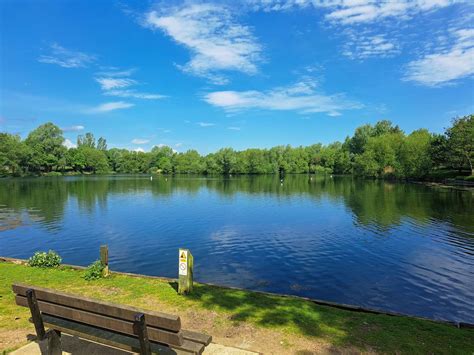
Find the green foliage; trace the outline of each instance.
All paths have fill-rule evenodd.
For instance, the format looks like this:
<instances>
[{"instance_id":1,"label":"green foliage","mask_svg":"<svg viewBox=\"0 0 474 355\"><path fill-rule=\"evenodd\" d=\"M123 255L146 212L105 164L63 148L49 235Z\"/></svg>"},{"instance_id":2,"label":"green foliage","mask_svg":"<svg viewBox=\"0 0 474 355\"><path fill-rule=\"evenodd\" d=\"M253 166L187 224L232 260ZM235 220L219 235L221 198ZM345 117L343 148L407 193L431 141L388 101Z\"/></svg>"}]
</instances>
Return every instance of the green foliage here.
<instances>
[{"instance_id":1,"label":"green foliage","mask_svg":"<svg viewBox=\"0 0 474 355\"><path fill-rule=\"evenodd\" d=\"M27 166L29 152L27 147L24 142L22 142L19 136L6 133L0 133L0 176L6 176L10 175L15 176L20 176L24 174Z\"/></svg>"},{"instance_id":2,"label":"green foliage","mask_svg":"<svg viewBox=\"0 0 474 355\"><path fill-rule=\"evenodd\" d=\"M17 176L32 173L48 175L83 173L85 174L118 173L210 174L284 174L288 173L301 174L307 173L326 174L353 174L365 177L381 178L416 179L450 177L458 175L468 169L473 172L474 150L474 126L473 115L453 120L452 126L446 130L445 134L431 134L425 129L417 130L407 135L397 126L386 120L357 127L352 137L346 137L344 143L336 142L328 145L316 144L307 147L277 146L270 149L249 149L238 151L228 147L202 157L195 149L180 153L167 146L155 146L149 153L114 148L107 150L107 141L101 137L96 141L91 132L77 138L77 148L66 149L62 144L64 140L61 130L51 123L44 124L31 132L26 140L22 142L20 138L6 133L0 133L0 176ZM451 170L459 170L453 175ZM449 170L449 174L442 173Z\"/></svg>"},{"instance_id":3,"label":"green foliage","mask_svg":"<svg viewBox=\"0 0 474 355\"><path fill-rule=\"evenodd\" d=\"M41 267L45 268L58 267L61 263L62 259L55 251L51 250L47 251L49 252L44 252L38 251L31 257L28 260L28 265L34 267Z\"/></svg>"},{"instance_id":4,"label":"green foliage","mask_svg":"<svg viewBox=\"0 0 474 355\"><path fill-rule=\"evenodd\" d=\"M462 168L467 166L471 171L471 175L474 175L474 114L460 118L454 119L451 127L447 130L446 134L448 138L448 148L451 154L449 154L449 159L454 166Z\"/></svg>"},{"instance_id":5,"label":"green foliage","mask_svg":"<svg viewBox=\"0 0 474 355\"><path fill-rule=\"evenodd\" d=\"M95 280L102 278L103 276L104 265L102 264L100 260L98 260L88 266L83 275L83 278L88 281Z\"/></svg>"},{"instance_id":6,"label":"green foliage","mask_svg":"<svg viewBox=\"0 0 474 355\"><path fill-rule=\"evenodd\" d=\"M31 171L40 172L50 172L54 170L58 170L61 160L65 156L67 149L63 145L64 139L61 129L52 123L47 123L40 126L31 132L26 139L25 142L29 149L28 154L27 166Z\"/></svg>"}]
</instances>

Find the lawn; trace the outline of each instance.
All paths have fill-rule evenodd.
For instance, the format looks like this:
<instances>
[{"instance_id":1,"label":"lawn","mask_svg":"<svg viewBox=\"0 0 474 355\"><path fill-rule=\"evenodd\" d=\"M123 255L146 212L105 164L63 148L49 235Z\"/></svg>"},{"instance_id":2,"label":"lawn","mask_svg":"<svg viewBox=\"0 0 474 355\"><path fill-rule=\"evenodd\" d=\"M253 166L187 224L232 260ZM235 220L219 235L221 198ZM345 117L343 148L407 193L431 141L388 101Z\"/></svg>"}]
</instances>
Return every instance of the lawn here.
<instances>
[{"instance_id":1,"label":"lawn","mask_svg":"<svg viewBox=\"0 0 474 355\"><path fill-rule=\"evenodd\" d=\"M425 354L429 353L470 354L474 353L474 329L458 329L452 326L413 318L354 312L316 304L302 299L277 296L199 284L195 284L195 291L189 296L177 296L175 283L164 280L113 274L109 278L86 282L82 277L83 271L68 268L44 269L0 261L0 350L8 351L26 343L26 334L33 333L33 328L28 322L29 310L15 305L11 285L16 281L124 304L171 313L179 314L186 328L212 334L216 342L243 347L263 352L268 351L275 353L298 353L341 350L386 353Z\"/></svg>"}]
</instances>

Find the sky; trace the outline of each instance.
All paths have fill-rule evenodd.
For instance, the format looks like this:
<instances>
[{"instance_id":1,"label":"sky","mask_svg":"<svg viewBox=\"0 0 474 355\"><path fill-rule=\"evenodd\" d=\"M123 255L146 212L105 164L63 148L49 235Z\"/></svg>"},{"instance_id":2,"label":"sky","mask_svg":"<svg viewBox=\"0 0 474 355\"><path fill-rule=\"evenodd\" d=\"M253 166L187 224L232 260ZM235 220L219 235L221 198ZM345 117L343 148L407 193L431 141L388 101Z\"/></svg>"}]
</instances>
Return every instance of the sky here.
<instances>
[{"instance_id":1,"label":"sky","mask_svg":"<svg viewBox=\"0 0 474 355\"><path fill-rule=\"evenodd\" d=\"M391 120L407 133L422 127L441 134L453 118L474 112L474 3L469 1L423 0L402 1L320 0L164 1L0 0L0 130L26 137L29 131L46 122L52 122L63 129L67 147L74 147L78 134L90 133L107 138L108 146L148 152L154 146L168 145L177 151L195 149L204 154L226 147L237 149L262 148L290 144L294 146L343 141L358 126L384 119Z\"/></svg>"}]
</instances>

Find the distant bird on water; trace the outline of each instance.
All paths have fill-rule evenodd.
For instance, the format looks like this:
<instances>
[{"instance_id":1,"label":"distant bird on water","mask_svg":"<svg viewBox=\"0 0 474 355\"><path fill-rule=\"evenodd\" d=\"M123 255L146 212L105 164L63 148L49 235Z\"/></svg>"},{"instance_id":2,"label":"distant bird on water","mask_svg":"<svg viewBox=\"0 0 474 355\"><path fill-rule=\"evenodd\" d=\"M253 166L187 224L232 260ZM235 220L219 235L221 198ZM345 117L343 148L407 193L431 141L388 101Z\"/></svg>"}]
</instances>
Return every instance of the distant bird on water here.
<instances>
[{"instance_id":1,"label":"distant bird on water","mask_svg":"<svg viewBox=\"0 0 474 355\"><path fill-rule=\"evenodd\" d=\"M150 176L150 181L152 181L153 180L153 176Z\"/></svg>"}]
</instances>

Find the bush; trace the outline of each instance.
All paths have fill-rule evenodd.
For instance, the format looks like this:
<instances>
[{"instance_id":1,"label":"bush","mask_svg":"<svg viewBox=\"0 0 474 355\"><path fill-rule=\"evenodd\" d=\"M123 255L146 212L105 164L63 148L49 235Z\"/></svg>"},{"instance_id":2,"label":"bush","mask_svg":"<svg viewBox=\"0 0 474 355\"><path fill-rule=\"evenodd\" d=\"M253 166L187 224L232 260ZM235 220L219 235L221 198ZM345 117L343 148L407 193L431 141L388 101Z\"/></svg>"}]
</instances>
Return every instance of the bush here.
<instances>
[{"instance_id":1,"label":"bush","mask_svg":"<svg viewBox=\"0 0 474 355\"><path fill-rule=\"evenodd\" d=\"M463 179L466 181L470 181L474 182L474 175L470 175L472 176L467 176Z\"/></svg>"},{"instance_id":2,"label":"bush","mask_svg":"<svg viewBox=\"0 0 474 355\"><path fill-rule=\"evenodd\" d=\"M55 251L51 250L47 251L49 252L44 252L38 251L31 257L28 260L28 265L34 267L58 267L61 263L62 259Z\"/></svg>"},{"instance_id":3,"label":"bush","mask_svg":"<svg viewBox=\"0 0 474 355\"><path fill-rule=\"evenodd\" d=\"M88 266L83 276L85 280L96 280L102 278L103 276L104 265L102 264L100 260L98 260Z\"/></svg>"},{"instance_id":4,"label":"bush","mask_svg":"<svg viewBox=\"0 0 474 355\"><path fill-rule=\"evenodd\" d=\"M54 177L60 176L64 175L60 172L51 171L53 172L44 173L41 175L48 177Z\"/></svg>"}]
</instances>

